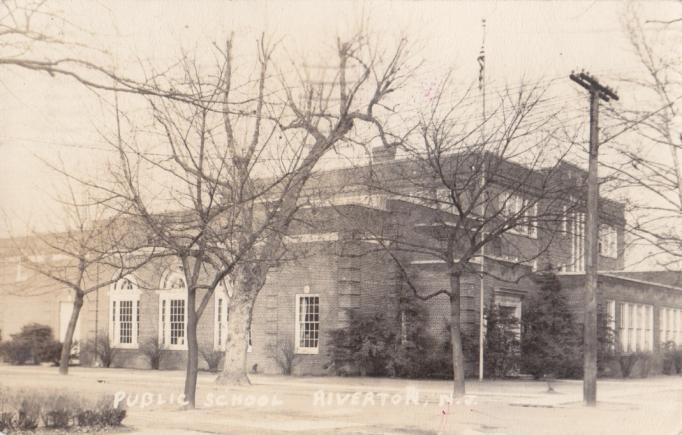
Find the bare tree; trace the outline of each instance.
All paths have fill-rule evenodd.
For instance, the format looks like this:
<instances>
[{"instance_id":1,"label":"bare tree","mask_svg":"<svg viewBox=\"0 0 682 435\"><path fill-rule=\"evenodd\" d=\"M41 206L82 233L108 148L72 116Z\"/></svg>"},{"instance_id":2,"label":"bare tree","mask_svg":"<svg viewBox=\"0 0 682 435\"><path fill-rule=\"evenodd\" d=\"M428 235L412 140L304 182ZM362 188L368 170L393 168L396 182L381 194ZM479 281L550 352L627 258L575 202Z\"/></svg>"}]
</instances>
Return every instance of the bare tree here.
<instances>
[{"instance_id":1,"label":"bare tree","mask_svg":"<svg viewBox=\"0 0 682 435\"><path fill-rule=\"evenodd\" d=\"M369 187L400 201L418 204L417 211L400 213L379 231L369 229L371 236L396 264L402 278L416 298L423 300L446 296L450 304L450 336L452 348L454 396L465 394L464 359L461 335L461 280L464 275L492 276L498 279L518 281L529 274L533 263L543 255L555 235L560 233L563 217L581 202L577 199L566 201L578 192L583 181L562 179L560 174L568 168L566 160L572 141L555 117L556 113L543 110L543 89L524 85L515 92L502 92L497 109L486 120L468 113L462 100L447 103L445 83L429 111L421 117L416 128L397 150L407 158L387 166L378 166L370 172ZM446 287L434 289L416 277L412 262L441 264L448 283ZM482 269L482 259L496 257L512 265L523 265L514 277L505 277L493 268Z\"/></svg>"},{"instance_id":2,"label":"bare tree","mask_svg":"<svg viewBox=\"0 0 682 435\"><path fill-rule=\"evenodd\" d=\"M629 228L633 244L639 245L639 249L656 247L658 262L665 267L674 267L679 265L682 235L675 230L682 208L682 167L679 159L682 148L682 124L679 107L682 96L682 67L676 48L682 43L679 21L674 19L667 22L644 20L634 4L629 4L623 19L624 31L630 42L630 46L641 67L633 75L621 78L622 82L629 87L633 98L607 113L618 124L618 133L608 136L603 142L609 141L620 156L616 164L606 165L614 173L612 187L627 195L633 215Z\"/></svg>"},{"instance_id":3,"label":"bare tree","mask_svg":"<svg viewBox=\"0 0 682 435\"><path fill-rule=\"evenodd\" d=\"M275 120L275 129L285 141L289 153L276 159L280 165L289 158L284 177L267 195L265 220L268 224L263 233L263 243L250 251L248 256L235 267L232 280L235 294L234 301L230 306L225 366L217 381L224 384L238 384L249 383L246 368L247 334L251 320L251 315L257 296L264 284L269 270L286 249L284 237L295 217L306 185L320 161L339 144L367 143L374 135L386 146L393 147L403 139L387 131L386 120L393 112L389 96L402 87L414 71L406 66L406 40L401 40L392 51L381 51L368 38L367 34L361 32L347 40L337 39L336 66L330 67L331 77L311 77L306 71L298 69L299 83L293 87L285 75L280 75L280 82L285 96L279 118ZM245 162L243 169L256 164L259 153L257 144L253 139L238 155L237 162ZM259 221L251 215L242 214L241 227L251 228ZM228 142L233 140L231 122L226 115L225 123ZM242 178L253 176L241 169ZM226 106L224 113L232 113ZM259 133L255 132L253 138L259 137Z\"/></svg>"},{"instance_id":4,"label":"bare tree","mask_svg":"<svg viewBox=\"0 0 682 435\"><path fill-rule=\"evenodd\" d=\"M48 74L51 78L60 77L69 78L95 92L116 92L137 95L161 97L196 104L210 104L210 101L201 101L196 95L183 93L181 89L176 89L160 83L157 73L171 67L145 66L136 73L132 73L129 67L125 74L118 72L115 66L111 67L112 61L111 55L106 49L84 43L94 35L91 30L81 28L60 13L57 2L46 0L3 0L0 4L0 68L17 68Z\"/></svg>"},{"instance_id":5,"label":"bare tree","mask_svg":"<svg viewBox=\"0 0 682 435\"><path fill-rule=\"evenodd\" d=\"M153 247L144 246L134 227L119 214L111 215L107 208L75 194L71 183L68 182L68 196L61 201L65 214L64 229L58 232L48 233L31 232L26 237L12 239L13 248L19 259L19 266L47 278L46 288L39 287L29 290L21 287L15 291L28 296L33 292L45 292L52 293L63 288L68 289L73 296L73 307L66 331L61 352L59 373L67 375L74 334L84 300L87 295L100 289L108 287L131 274L149 262L156 252Z\"/></svg>"},{"instance_id":6,"label":"bare tree","mask_svg":"<svg viewBox=\"0 0 682 435\"><path fill-rule=\"evenodd\" d=\"M385 141L391 136L383 130L379 112L385 111L380 105L387 95L399 88L406 77L401 69L406 44L403 40L388 58L372 50L362 34L346 42L338 41L337 61L332 80L312 81L301 68L297 70L300 83L295 86L289 85L290 74L275 70L272 59L274 48L261 38L257 43L255 76L238 76L233 54L233 40L229 38L224 47L215 47L215 64L210 68L201 67L199 61L185 56L179 78L163 77L172 87L194 97L192 102L154 95L148 98L151 113L163 139L162 144L149 147L136 134L124 135L119 124L117 138L111 141L120 158L112 164L114 183L108 186L92 182L86 184L100 189L111 207L143 223L154 244L180 259L187 288L187 331L188 359L185 393L189 405L194 407L198 364L196 325L216 287L226 280L232 288L224 368L218 379L221 383L248 383L246 361L251 315L256 298L265 283L268 271L286 252L286 233L298 209L302 189L319 161L343 141L366 134L354 125L364 123L378 130ZM153 173L162 178L155 191L143 180ZM349 72L351 65L361 72L351 79Z\"/></svg>"}]
</instances>

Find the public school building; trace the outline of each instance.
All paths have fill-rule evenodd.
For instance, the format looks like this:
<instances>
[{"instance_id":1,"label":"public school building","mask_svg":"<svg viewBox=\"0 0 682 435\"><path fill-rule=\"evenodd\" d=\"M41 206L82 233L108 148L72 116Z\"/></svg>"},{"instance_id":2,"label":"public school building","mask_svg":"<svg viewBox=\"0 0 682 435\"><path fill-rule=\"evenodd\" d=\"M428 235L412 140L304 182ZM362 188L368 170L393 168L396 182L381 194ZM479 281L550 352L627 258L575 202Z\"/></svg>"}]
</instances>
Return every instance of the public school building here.
<instances>
[{"instance_id":1,"label":"public school building","mask_svg":"<svg viewBox=\"0 0 682 435\"><path fill-rule=\"evenodd\" d=\"M370 235L398 226L423 242L429 240L434 205L409 199L409 195L393 195L351 180L360 180L369 172L392 173L397 166L411 163L388 158L368 167L321 172L313 181L302 210L310 223L293 229L288 242L302 254L271 269L254 307L247 366L260 373L279 373L272 350L289 345L297 355L294 374L327 374L329 331L349 326L351 312L378 312L401 319L399 298L405 284L399 268ZM144 368L150 367L141 347L149 341L157 341L162 349L161 368L183 368L186 355L186 288L180 265L151 264L115 284L86 295L75 337L80 343L107 340L116 350L113 366ZM508 281L469 272L462 277L462 331L478 338L480 310L492 302L508 308L522 319L525 298L536 289L530 278L513 279L550 266L557 271L563 290L578 314L581 308L584 282L584 209L564 207L568 212L551 228L527 226L513 230L498 244L492 244L472 262L497 277L506 276ZM599 273L598 302L607 308L620 352L657 351L667 340L682 344L682 274L671 272L624 272L624 206L603 197L600 213ZM13 250L10 240L0 241L0 332L4 341L31 321L49 325L62 340L71 311L70 291L28 270ZM225 340L230 288L219 288L199 321L198 332L201 352L221 351ZM415 282L426 293L450 286L443 263L415 252L402 258ZM448 296L442 295L425 302L430 332L436 337L446 334L450 310ZM573 165L564 165L565 179L577 183L586 173ZM81 347L81 364L97 365L96 358ZM532 261L519 261L528 253L547 245ZM58 261L54 255L46 252L38 261ZM113 272L102 270L94 279L108 279ZM454 219L458 216L447 208L438 210Z\"/></svg>"}]
</instances>

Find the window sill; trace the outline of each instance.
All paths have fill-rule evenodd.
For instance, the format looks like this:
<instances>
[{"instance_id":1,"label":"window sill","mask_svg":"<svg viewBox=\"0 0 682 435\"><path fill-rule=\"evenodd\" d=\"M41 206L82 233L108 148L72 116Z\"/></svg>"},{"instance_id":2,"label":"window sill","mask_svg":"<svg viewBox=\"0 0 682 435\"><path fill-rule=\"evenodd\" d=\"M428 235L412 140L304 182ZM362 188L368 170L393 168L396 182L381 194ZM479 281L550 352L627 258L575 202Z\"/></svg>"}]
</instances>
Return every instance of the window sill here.
<instances>
[{"instance_id":1,"label":"window sill","mask_svg":"<svg viewBox=\"0 0 682 435\"><path fill-rule=\"evenodd\" d=\"M319 354L319 348L296 348L295 351L296 354L305 354L312 355Z\"/></svg>"},{"instance_id":2,"label":"window sill","mask_svg":"<svg viewBox=\"0 0 682 435\"><path fill-rule=\"evenodd\" d=\"M506 233L511 234L518 236L525 237L531 239L537 239L537 233L530 233L530 234L526 232L520 231L514 228L512 228L508 230L507 229Z\"/></svg>"},{"instance_id":3,"label":"window sill","mask_svg":"<svg viewBox=\"0 0 682 435\"><path fill-rule=\"evenodd\" d=\"M166 345L159 348L162 350L186 350L184 351L188 350L188 349L187 345Z\"/></svg>"},{"instance_id":4,"label":"window sill","mask_svg":"<svg viewBox=\"0 0 682 435\"><path fill-rule=\"evenodd\" d=\"M112 344L112 348L121 349L138 349L140 345L136 344Z\"/></svg>"}]
</instances>

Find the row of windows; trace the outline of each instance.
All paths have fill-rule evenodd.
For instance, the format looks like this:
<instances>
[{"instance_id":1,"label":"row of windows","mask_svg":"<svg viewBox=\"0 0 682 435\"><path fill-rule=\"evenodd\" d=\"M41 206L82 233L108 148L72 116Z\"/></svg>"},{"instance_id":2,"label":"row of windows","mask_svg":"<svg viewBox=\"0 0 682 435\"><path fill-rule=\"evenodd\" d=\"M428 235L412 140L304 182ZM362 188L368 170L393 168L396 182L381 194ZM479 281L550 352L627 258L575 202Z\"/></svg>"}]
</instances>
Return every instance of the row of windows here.
<instances>
[{"instance_id":1,"label":"row of windows","mask_svg":"<svg viewBox=\"0 0 682 435\"><path fill-rule=\"evenodd\" d=\"M125 348L134 348L138 346L140 317L139 290L132 280L125 279L114 285L114 291L111 295L111 312L110 335L114 346ZM173 349L186 349L186 335L187 311L185 292L180 288L175 288L160 295L159 304L159 343L162 348ZM320 307L319 295L296 295L295 335L296 339L295 347L296 353L319 353ZM229 297L224 291L216 290L214 321L214 349L224 350L227 336ZM251 349L251 337L249 332L249 350Z\"/></svg>"},{"instance_id":2,"label":"row of windows","mask_svg":"<svg viewBox=\"0 0 682 435\"><path fill-rule=\"evenodd\" d=\"M652 351L654 338L654 306L649 304L619 303L612 300L607 302L609 321L609 326L617 335L620 351L626 352L645 351ZM661 307L659 311L659 339L661 344L671 342L677 345L682 345L682 309L677 308ZM615 315L618 308L619 316Z\"/></svg>"}]
</instances>

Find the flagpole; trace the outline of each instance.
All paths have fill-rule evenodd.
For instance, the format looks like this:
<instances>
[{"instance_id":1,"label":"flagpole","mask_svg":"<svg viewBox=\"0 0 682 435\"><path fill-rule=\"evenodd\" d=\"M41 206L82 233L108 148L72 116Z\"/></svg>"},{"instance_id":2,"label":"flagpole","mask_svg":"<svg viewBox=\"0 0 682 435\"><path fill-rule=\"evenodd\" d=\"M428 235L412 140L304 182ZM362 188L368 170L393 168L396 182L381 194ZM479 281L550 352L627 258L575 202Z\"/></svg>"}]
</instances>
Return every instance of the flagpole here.
<instances>
[{"instance_id":1,"label":"flagpole","mask_svg":"<svg viewBox=\"0 0 682 435\"><path fill-rule=\"evenodd\" d=\"M480 273L481 271L480 279L479 298L480 302L479 313L479 374L478 372L479 381L482 381L484 376L484 296L485 292L484 275L485 251L485 244L481 248ZM482 145L486 139L485 138L486 108L485 101L485 50L486 28L486 20L482 18L482 28L483 32L482 43L478 59L480 69L479 72L479 88L482 98L482 118L481 133ZM483 172L482 184L481 189L485 188L485 172ZM482 209L485 211L485 207Z\"/></svg>"}]
</instances>

